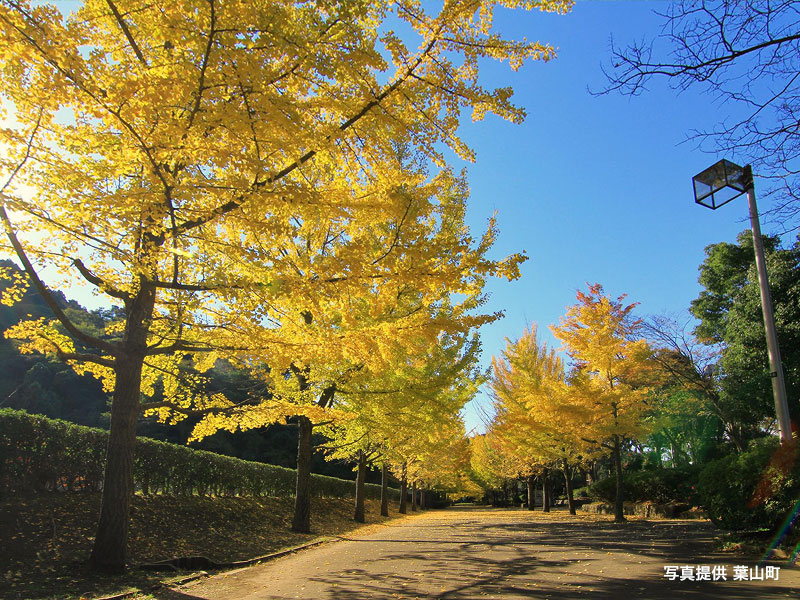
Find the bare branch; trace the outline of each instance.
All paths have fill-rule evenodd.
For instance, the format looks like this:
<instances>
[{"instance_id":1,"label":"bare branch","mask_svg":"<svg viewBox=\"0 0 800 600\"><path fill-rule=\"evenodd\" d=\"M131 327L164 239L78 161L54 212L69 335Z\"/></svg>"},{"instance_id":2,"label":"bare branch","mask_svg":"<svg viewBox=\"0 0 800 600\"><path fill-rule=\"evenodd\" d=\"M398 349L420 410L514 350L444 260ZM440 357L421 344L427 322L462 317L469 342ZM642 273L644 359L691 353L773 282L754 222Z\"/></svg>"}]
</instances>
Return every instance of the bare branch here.
<instances>
[{"instance_id":1,"label":"bare branch","mask_svg":"<svg viewBox=\"0 0 800 600\"><path fill-rule=\"evenodd\" d=\"M709 0L703 1L675 0L663 17L662 33L647 42L635 43L624 48L611 45L611 68L602 68L608 83L596 95L615 91L635 96L646 90L647 83L655 78L666 78L678 91L696 87L710 94L722 108L731 110L716 127L690 133L688 137L702 150L714 153L732 153L749 162L758 176L771 185L760 193L774 204L765 212L771 220L788 230L793 230L800 215L800 175L800 17L795 1L775 2L768 0Z\"/></svg>"}]
</instances>

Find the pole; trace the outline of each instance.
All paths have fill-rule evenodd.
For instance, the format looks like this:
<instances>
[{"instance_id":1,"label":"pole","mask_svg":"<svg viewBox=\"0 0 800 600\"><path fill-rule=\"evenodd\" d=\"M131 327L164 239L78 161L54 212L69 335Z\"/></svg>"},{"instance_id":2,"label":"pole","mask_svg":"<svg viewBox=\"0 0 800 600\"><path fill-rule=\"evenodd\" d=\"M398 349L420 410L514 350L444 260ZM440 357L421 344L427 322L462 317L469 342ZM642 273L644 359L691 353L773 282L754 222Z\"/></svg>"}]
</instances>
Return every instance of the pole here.
<instances>
[{"instance_id":1,"label":"pole","mask_svg":"<svg viewBox=\"0 0 800 600\"><path fill-rule=\"evenodd\" d=\"M752 171L750 165L744 167L744 177L747 188L747 194L760 292L763 316L766 334L771 380L781 443L788 443L792 437L787 398L779 348L775 327L772 303L768 280L758 213L757 209Z\"/></svg>"}]
</instances>

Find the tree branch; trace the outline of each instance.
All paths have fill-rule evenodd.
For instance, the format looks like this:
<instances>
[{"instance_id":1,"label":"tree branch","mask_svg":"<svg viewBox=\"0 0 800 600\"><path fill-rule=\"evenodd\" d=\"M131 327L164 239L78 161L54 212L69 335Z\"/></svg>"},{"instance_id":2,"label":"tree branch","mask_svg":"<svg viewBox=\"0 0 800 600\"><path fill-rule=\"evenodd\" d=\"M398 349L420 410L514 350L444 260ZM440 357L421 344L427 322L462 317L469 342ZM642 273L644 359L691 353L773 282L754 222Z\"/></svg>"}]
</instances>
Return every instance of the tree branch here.
<instances>
[{"instance_id":1,"label":"tree branch","mask_svg":"<svg viewBox=\"0 0 800 600\"><path fill-rule=\"evenodd\" d=\"M92 336L81 330L68 318L46 285L42 282L16 234L5 207L5 202L0 200L0 218L3 222L6 234L16 254L20 260L34 287L56 317L70 334L83 343L99 349L116 357L121 351L116 345ZM41 122L41 113L35 125L30 134L25 155L17 166L13 169L12 174L0 190L0 198L15 177L29 159L31 154L31 148Z\"/></svg>"},{"instance_id":2,"label":"tree branch","mask_svg":"<svg viewBox=\"0 0 800 600\"><path fill-rule=\"evenodd\" d=\"M210 55L213 45L215 33L216 19L214 0L209 0L210 8L210 20L208 40L202 61L199 78L197 94L194 105L190 114L187 129L192 127L195 117L199 110L202 97L205 86L205 77Z\"/></svg>"},{"instance_id":3,"label":"tree branch","mask_svg":"<svg viewBox=\"0 0 800 600\"><path fill-rule=\"evenodd\" d=\"M74 325L61 308L50 291L39 277L17 237L8 216L4 205L0 205L0 218L3 222L9 239L29 278L37 291L58 320L73 337L83 343L104 351L114 356L118 356L122 350L116 345L88 334Z\"/></svg>"},{"instance_id":4,"label":"tree branch","mask_svg":"<svg viewBox=\"0 0 800 600\"><path fill-rule=\"evenodd\" d=\"M413 197L411 197L407 205L403 215L397 226L394 238L388 249L379 257L372 262L373 266L388 256L397 245L401 233L402 227L410 211L413 201Z\"/></svg>"},{"instance_id":5,"label":"tree branch","mask_svg":"<svg viewBox=\"0 0 800 600\"><path fill-rule=\"evenodd\" d=\"M80 259L74 259L73 264L87 281L101 289L102 291L110 296L123 300L127 305L132 299L130 294L121 291L114 288L105 281L90 271Z\"/></svg>"},{"instance_id":6,"label":"tree branch","mask_svg":"<svg viewBox=\"0 0 800 600\"><path fill-rule=\"evenodd\" d=\"M148 66L144 57L129 28L112 0L106 0L107 4L113 13L116 20L126 37L133 50L139 60L145 67Z\"/></svg>"},{"instance_id":7,"label":"tree branch","mask_svg":"<svg viewBox=\"0 0 800 600\"><path fill-rule=\"evenodd\" d=\"M336 384L334 383L329 386L323 390L317 403L320 407L324 408L328 408L332 402L336 391Z\"/></svg>"},{"instance_id":8,"label":"tree branch","mask_svg":"<svg viewBox=\"0 0 800 600\"><path fill-rule=\"evenodd\" d=\"M341 123L338 128L339 133L347 131L396 90L413 75L415 70L421 65L433 49L438 39L434 38L429 43L426 48L420 55L414 65L409 67L404 74L392 83L348 119ZM236 198L222 204L203 216L178 224L174 236L201 226L242 206L247 200L243 193ZM273 184L282 179L312 159L319 151L315 149L307 152L297 159L263 181L256 180L251 186L251 191ZM320 146L332 140L334 135L327 135Z\"/></svg>"},{"instance_id":9,"label":"tree branch","mask_svg":"<svg viewBox=\"0 0 800 600\"><path fill-rule=\"evenodd\" d=\"M151 281L155 288L166 289L180 291L203 292L210 292L225 289L242 289L244 286L232 285L218 285L192 284L158 281Z\"/></svg>"},{"instance_id":10,"label":"tree branch","mask_svg":"<svg viewBox=\"0 0 800 600\"><path fill-rule=\"evenodd\" d=\"M90 362L107 367L114 368L116 364L115 360L93 354L81 353L73 353L63 352L57 349L56 354L60 360L66 361L68 360L72 360L80 362Z\"/></svg>"},{"instance_id":11,"label":"tree branch","mask_svg":"<svg viewBox=\"0 0 800 600\"><path fill-rule=\"evenodd\" d=\"M209 352L218 350L227 351L243 351L248 348L242 347L212 345L202 345L195 343L179 340L168 346L149 346L146 351L146 356L164 355L180 351L189 352Z\"/></svg>"}]
</instances>

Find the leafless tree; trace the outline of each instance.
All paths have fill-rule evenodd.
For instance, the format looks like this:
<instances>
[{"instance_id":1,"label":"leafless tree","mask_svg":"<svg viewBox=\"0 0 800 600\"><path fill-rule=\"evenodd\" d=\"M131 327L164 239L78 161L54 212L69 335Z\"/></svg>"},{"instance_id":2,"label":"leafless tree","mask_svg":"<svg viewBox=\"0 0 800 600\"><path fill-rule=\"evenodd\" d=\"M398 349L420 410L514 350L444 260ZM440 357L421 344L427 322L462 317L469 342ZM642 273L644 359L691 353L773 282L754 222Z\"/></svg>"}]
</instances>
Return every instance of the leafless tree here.
<instances>
[{"instance_id":1,"label":"leafless tree","mask_svg":"<svg viewBox=\"0 0 800 600\"><path fill-rule=\"evenodd\" d=\"M641 331L655 350L653 357L666 379L671 381L673 385L702 394L713 413L720 419L729 438L740 451L744 448L742 428L731 415L720 394L718 363L720 355L719 345L708 345L700 343L690 330L691 323L688 318L682 320L672 315L654 315L644 320L641 325Z\"/></svg>"},{"instance_id":2,"label":"leafless tree","mask_svg":"<svg viewBox=\"0 0 800 600\"><path fill-rule=\"evenodd\" d=\"M787 231L796 227L800 219L800 75L800 0L732 0L688 1L681 0L673 3L665 13L658 13L664 20L661 33L650 40L622 47L611 44L611 64L604 67L608 82L600 94L616 91L635 96L646 90L647 83L654 77L666 77L677 90L700 87L719 103L723 117L713 128L694 131L690 135L703 150L720 151L752 164L755 171L766 183L762 191L771 198L770 217Z\"/></svg>"}]
</instances>

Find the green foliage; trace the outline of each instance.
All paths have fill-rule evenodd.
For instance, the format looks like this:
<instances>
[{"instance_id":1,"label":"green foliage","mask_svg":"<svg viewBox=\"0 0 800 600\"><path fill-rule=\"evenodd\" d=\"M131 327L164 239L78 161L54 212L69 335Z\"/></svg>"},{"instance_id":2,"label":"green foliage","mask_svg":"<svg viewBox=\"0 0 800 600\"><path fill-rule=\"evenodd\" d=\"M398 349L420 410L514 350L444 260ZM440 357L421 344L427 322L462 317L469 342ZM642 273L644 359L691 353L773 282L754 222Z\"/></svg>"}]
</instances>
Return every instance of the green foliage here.
<instances>
[{"instance_id":1,"label":"green foliage","mask_svg":"<svg viewBox=\"0 0 800 600\"><path fill-rule=\"evenodd\" d=\"M3 408L0 418L0 494L57 491L91 491L99 489L102 483L103 465L109 432ZM288 497L294 495L296 472L291 469L243 460L139 437L135 453L134 476L136 489L146 494L161 494L174 496L203 495ZM354 482L320 475L312 475L312 493L319 497L350 498L354 493ZM380 486L366 484L366 498L380 498Z\"/></svg>"},{"instance_id":2,"label":"green foliage","mask_svg":"<svg viewBox=\"0 0 800 600\"><path fill-rule=\"evenodd\" d=\"M695 504L697 500L695 489L698 475L698 468L694 466L680 467L682 468L644 470L624 473L623 478L626 501L665 503L676 501ZM616 477L612 475L593 484L582 490L595 500L609 502L613 502L616 497Z\"/></svg>"},{"instance_id":3,"label":"green foliage","mask_svg":"<svg viewBox=\"0 0 800 600\"><path fill-rule=\"evenodd\" d=\"M738 425L742 432L742 442L758 436L761 422L775 417L757 273L755 268L752 236L749 230L738 235L738 244L719 243L706 247L706 258L700 268L699 282L706 288L692 303L691 312L701 321L695 332L704 343L722 344L722 356L719 364L720 382L720 408L730 422ZM777 237L764 236L763 239L776 325L792 419L800 419L800 332L800 240L790 248L782 248Z\"/></svg>"},{"instance_id":4,"label":"green foliage","mask_svg":"<svg viewBox=\"0 0 800 600\"><path fill-rule=\"evenodd\" d=\"M707 464L700 474L698 489L702 504L716 525L728 529L776 528L786 518L800 498L800 447L788 445L781 448L774 437L753 441L746 452L725 457Z\"/></svg>"},{"instance_id":5,"label":"green foliage","mask_svg":"<svg viewBox=\"0 0 800 600\"><path fill-rule=\"evenodd\" d=\"M590 497L589 490L590 486L583 486L574 489L573 494L574 498L579 499Z\"/></svg>"},{"instance_id":6,"label":"green foliage","mask_svg":"<svg viewBox=\"0 0 800 600\"><path fill-rule=\"evenodd\" d=\"M737 295L747 283L748 271L754 264L754 249L750 230L739 233L737 240L738 244L720 243L709 245L705 250L706 258L700 268L699 283L705 288L691 304L691 311L701 322L694 332L703 340L709 342L724 342L729 312L735 303ZM763 236L765 254L771 255L779 244L777 237Z\"/></svg>"},{"instance_id":7,"label":"green foliage","mask_svg":"<svg viewBox=\"0 0 800 600\"><path fill-rule=\"evenodd\" d=\"M651 425L651 432L646 445L654 450L642 457L643 463L652 468L661 468L663 460L663 450L669 450L671 466L677 467L703 463L713 456L721 440L723 426L708 397L700 390L682 388L678 386L665 386L652 393L648 400L651 410L648 419Z\"/></svg>"}]
</instances>

